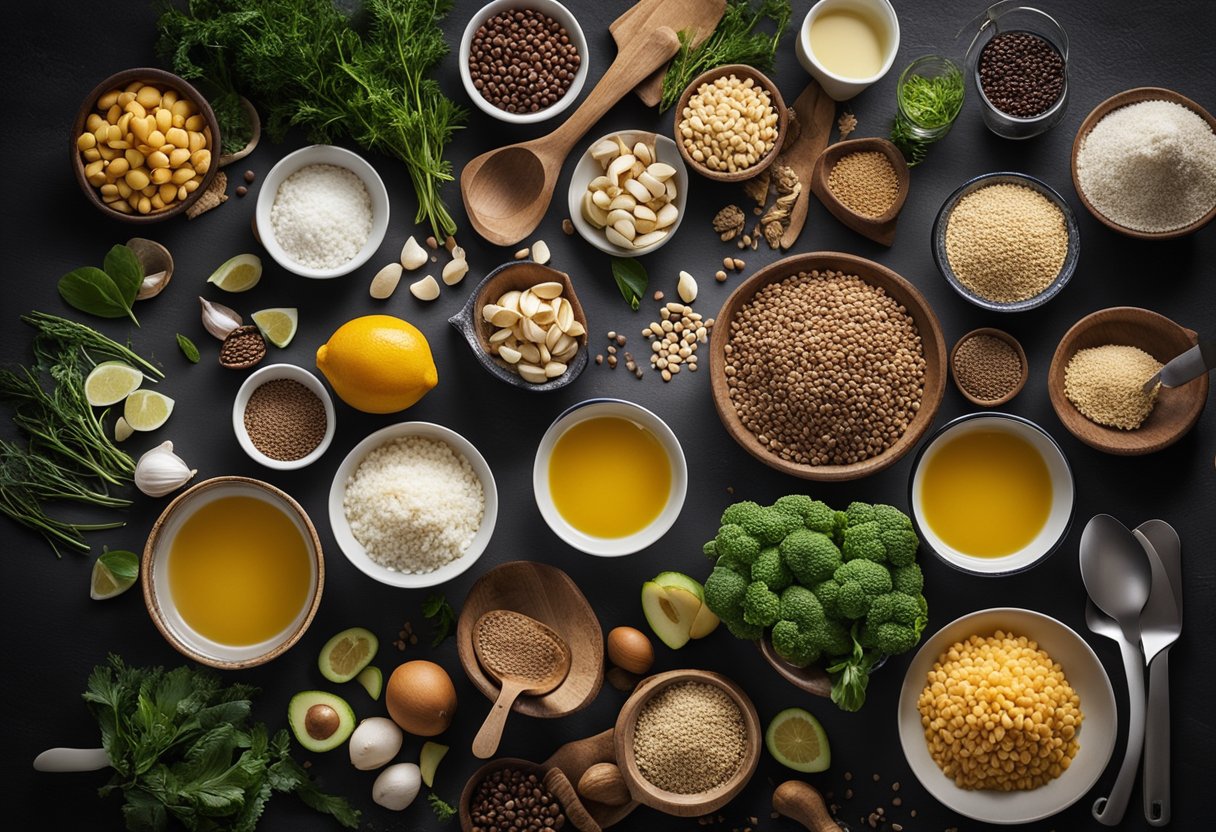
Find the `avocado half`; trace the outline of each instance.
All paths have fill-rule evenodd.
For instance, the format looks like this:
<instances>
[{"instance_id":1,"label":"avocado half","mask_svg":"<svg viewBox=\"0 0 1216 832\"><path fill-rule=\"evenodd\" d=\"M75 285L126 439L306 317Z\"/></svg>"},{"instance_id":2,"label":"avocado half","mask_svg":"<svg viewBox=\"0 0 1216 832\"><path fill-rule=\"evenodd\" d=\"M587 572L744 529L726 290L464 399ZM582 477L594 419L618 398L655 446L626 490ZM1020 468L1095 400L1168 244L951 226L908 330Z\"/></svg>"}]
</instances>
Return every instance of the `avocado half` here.
<instances>
[{"instance_id":1,"label":"avocado half","mask_svg":"<svg viewBox=\"0 0 1216 832\"><path fill-rule=\"evenodd\" d=\"M346 701L337 695L324 691L311 690L298 693L290 700L288 708L288 719L295 738L305 749L316 752L329 751L345 743L356 727L356 719L354 711Z\"/></svg>"}]
</instances>

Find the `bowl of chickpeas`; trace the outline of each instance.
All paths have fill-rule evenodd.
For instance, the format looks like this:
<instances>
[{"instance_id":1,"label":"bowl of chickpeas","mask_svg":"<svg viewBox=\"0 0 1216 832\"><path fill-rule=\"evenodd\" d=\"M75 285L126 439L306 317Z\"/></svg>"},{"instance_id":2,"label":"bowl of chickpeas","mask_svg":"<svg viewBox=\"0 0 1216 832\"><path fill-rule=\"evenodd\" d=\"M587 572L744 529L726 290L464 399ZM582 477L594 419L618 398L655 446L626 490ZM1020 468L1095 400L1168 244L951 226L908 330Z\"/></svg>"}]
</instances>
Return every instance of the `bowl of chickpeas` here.
<instances>
[{"instance_id":1,"label":"bowl of chickpeas","mask_svg":"<svg viewBox=\"0 0 1216 832\"><path fill-rule=\"evenodd\" d=\"M211 106L197 89L180 77L160 69L144 67L125 70L103 80L85 97L69 136L71 162L77 180L88 199L103 213L125 222L148 223L164 220L183 212L207 190L218 171L219 126Z\"/></svg>"}]
</instances>

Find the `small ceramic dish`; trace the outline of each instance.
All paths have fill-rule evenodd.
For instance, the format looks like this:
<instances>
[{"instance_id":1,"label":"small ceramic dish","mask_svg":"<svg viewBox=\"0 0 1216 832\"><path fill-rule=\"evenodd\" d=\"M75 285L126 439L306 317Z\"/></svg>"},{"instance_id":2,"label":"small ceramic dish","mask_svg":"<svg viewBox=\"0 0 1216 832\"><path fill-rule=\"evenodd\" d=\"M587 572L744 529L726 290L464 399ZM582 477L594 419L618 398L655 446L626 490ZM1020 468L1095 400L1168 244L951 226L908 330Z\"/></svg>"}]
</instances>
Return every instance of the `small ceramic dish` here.
<instances>
[{"instance_id":1,"label":"small ceramic dish","mask_svg":"<svg viewBox=\"0 0 1216 832\"><path fill-rule=\"evenodd\" d=\"M337 468L328 496L328 512L332 532L341 551L354 566L368 576L384 584L411 589L431 587L447 582L468 570L481 556L489 542L496 524L498 500L495 482L491 469L475 446L459 434L443 426L426 422L404 422L388 426L372 433L352 449ZM410 436L418 436L445 442L456 453L466 459L481 483L484 497L484 511L479 529L461 556L432 572L410 573L393 570L373 560L364 547L355 537L346 516L344 502L348 483L367 454L389 441ZM442 495L435 495L435 500L442 500Z\"/></svg>"},{"instance_id":2,"label":"small ceramic dish","mask_svg":"<svg viewBox=\"0 0 1216 832\"><path fill-rule=\"evenodd\" d=\"M320 603L324 583L325 567L321 544L314 526L307 513L291 496L269 484L255 479L227 476L203 481L182 492L171 501L154 524L143 551L140 576L145 603L154 625L171 646L193 661L225 670L240 670L263 664L281 655L298 642L310 625ZM307 547L311 571L307 600L290 625L270 639L256 644L237 646L216 642L195 631L177 609L170 586L169 563L174 542L184 523L201 508L216 500L235 496L252 497L270 504L281 511L299 531Z\"/></svg>"},{"instance_id":3,"label":"small ceramic dish","mask_svg":"<svg viewBox=\"0 0 1216 832\"><path fill-rule=\"evenodd\" d=\"M253 460L266 467L278 470L292 470L306 467L321 457L331 444L336 428L336 415L332 399L324 384L307 370L292 364L281 363L263 367L248 376L239 389L234 400L232 415L233 428L240 447ZM281 379L287 379L301 384L319 398L325 408L326 430L320 443L308 454L293 460L281 460L268 456L256 447L250 437L244 422L245 411L252 394L265 383Z\"/></svg>"},{"instance_id":4,"label":"small ceramic dish","mask_svg":"<svg viewBox=\"0 0 1216 832\"><path fill-rule=\"evenodd\" d=\"M900 40L900 28L897 16L889 0L819 0L809 10L797 32L795 41L796 57L801 65L821 86L828 96L837 101L844 101L852 98L882 78L890 69L899 50ZM811 44L811 29L815 20L821 15L835 10L862 11L883 29L885 53L884 62L877 73L867 78L850 78L828 70L815 54Z\"/></svg>"},{"instance_id":5,"label":"small ceramic dish","mask_svg":"<svg viewBox=\"0 0 1216 832\"><path fill-rule=\"evenodd\" d=\"M224 154L219 157L219 167L225 167L250 155L259 144L261 136L261 118L251 101L243 96L238 96L241 109L249 123L251 134L249 139L241 149L230 154Z\"/></svg>"},{"instance_id":6,"label":"small ceramic dish","mask_svg":"<svg viewBox=\"0 0 1216 832\"><path fill-rule=\"evenodd\" d=\"M1025 174L1012 172L995 172L975 177L956 189L942 204L932 228L931 244L934 258L940 272L954 290L965 299L979 307L995 312L1021 312L1041 306L1056 296L1067 284L1075 271L1079 259L1080 239L1076 220L1071 208L1059 193L1040 180ZM961 282L950 266L946 248L946 232L950 215L961 198L984 187L999 184L1012 184L1031 188L1050 200L1062 213L1068 238L1067 252L1059 272L1047 287L1037 295L1021 301L1007 302L992 301L977 294Z\"/></svg>"},{"instance_id":7,"label":"small ceramic dish","mask_svg":"<svg viewBox=\"0 0 1216 832\"><path fill-rule=\"evenodd\" d=\"M529 124L544 121L566 110L576 101L589 74L590 52L584 33L576 17L563 5L555 0L493 0L472 16L464 30L459 47L459 73L467 95L480 110L501 121L514 124ZM475 32L488 20L501 12L526 9L540 12L558 22L565 30L570 40L576 47L580 60L579 67L569 87L560 99L550 106L535 112L523 113L512 113L494 106L475 86L469 70L471 47Z\"/></svg>"},{"instance_id":8,"label":"small ceramic dish","mask_svg":"<svg viewBox=\"0 0 1216 832\"><path fill-rule=\"evenodd\" d=\"M674 237L682 222L685 213L689 183L688 169L674 142L666 136L639 130L622 130L605 135L588 144L585 152L581 156L572 174L568 191L568 211L572 222L579 235L594 247L612 256L635 257L656 251ZM668 164L675 168L676 197L674 201L678 214L674 223L667 228L668 234L658 241L641 249L619 247L609 242L603 230L592 225L583 215L582 201L588 185L594 178L604 174L599 162L592 157L590 151L599 144L618 136L629 148L640 142L654 145L657 161Z\"/></svg>"},{"instance_id":9,"label":"small ceramic dish","mask_svg":"<svg viewBox=\"0 0 1216 832\"><path fill-rule=\"evenodd\" d=\"M632 554L656 543L674 524L683 507L688 485L687 464L678 439L668 425L654 413L634 403L612 398L588 399L571 407L558 416L542 437L535 456L532 479L535 500L542 517L553 532L568 545L588 554L605 557L614 557ZM592 536L574 527L558 511L551 494L549 480L549 464L555 445L570 428L588 419L614 417L631 421L648 432L662 445L670 465L671 483L666 503L660 512L648 526L630 535L613 538Z\"/></svg>"},{"instance_id":10,"label":"small ceramic dish","mask_svg":"<svg viewBox=\"0 0 1216 832\"><path fill-rule=\"evenodd\" d=\"M587 350L588 326L585 313L574 290L573 282L567 274L528 260L507 262L493 270L478 284L460 311L449 319L449 323L463 335L481 366L498 379L519 388L533 392L546 392L560 389L572 383L586 367L588 360ZM489 339L496 328L482 318L481 310L485 305L496 302L505 292L521 291L537 284L550 281L560 282L564 288L561 296L570 302L575 318L584 328L584 334L578 337L580 347L562 375L539 384L526 381L489 351Z\"/></svg>"},{"instance_id":11,"label":"small ceramic dish","mask_svg":"<svg viewBox=\"0 0 1216 832\"><path fill-rule=\"evenodd\" d=\"M1139 455L1153 453L1170 446L1186 435L1197 422L1205 406L1209 389L1208 374L1176 388L1161 388L1151 414L1140 427L1130 431L1098 425L1082 415L1068 399L1064 389L1064 375L1067 365L1079 350L1113 344L1138 347L1164 364L1198 343L1198 334L1155 312L1135 307L1115 307L1097 311L1086 316L1071 327L1057 346L1048 373L1048 390L1052 406L1061 422L1076 438L1097 450L1116 455Z\"/></svg>"},{"instance_id":12,"label":"small ceramic dish","mask_svg":"<svg viewBox=\"0 0 1216 832\"><path fill-rule=\"evenodd\" d=\"M1168 89L1156 87L1141 87L1124 91L1109 98L1096 106L1082 122L1074 139L1071 154L1071 175L1075 190L1081 202L1094 217L1109 228L1123 235L1137 239L1158 240L1177 238L1191 234L1210 223L1216 216L1216 203L1200 218L1182 227L1164 232L1148 232L1131 229L1108 218L1095 208L1082 189L1078 173L1077 160L1082 145L1092 129L1107 115L1119 108L1145 101L1159 100L1178 104L1197 114L1216 132L1216 117L1190 98Z\"/></svg>"},{"instance_id":13,"label":"small ceramic dish","mask_svg":"<svg viewBox=\"0 0 1216 832\"><path fill-rule=\"evenodd\" d=\"M702 84L711 83L719 78L734 75L741 81L752 80L755 85L765 90L778 117L777 132L773 146L766 155L749 167L733 172L725 172L713 170L694 159L682 142L676 141L677 149L689 168L705 178L720 182L740 182L755 177L775 162L780 153L788 126L788 111L778 88L765 74L750 66L743 64L727 64L709 70L694 78L684 90L674 109L674 123L673 136L681 136L680 125L683 118L683 112L691 98Z\"/></svg>"},{"instance_id":14,"label":"small ceramic dish","mask_svg":"<svg viewBox=\"0 0 1216 832\"><path fill-rule=\"evenodd\" d=\"M642 682L622 707L615 725L614 741L618 766L632 797L641 803L670 815L681 817L698 817L717 811L742 791L750 780L758 765L763 738L762 730L755 707L743 689L729 679L719 674L700 670L674 670L650 676ZM729 779L710 790L692 794L683 794L664 790L648 781L640 770L634 752L634 741L639 714L655 696L670 687L686 683L710 685L724 692L738 708L742 716L746 734L744 754L739 766Z\"/></svg>"},{"instance_id":15,"label":"small ceramic dish","mask_svg":"<svg viewBox=\"0 0 1216 832\"><path fill-rule=\"evenodd\" d=\"M957 341L950 352L950 362L951 375L957 390L972 404L988 408L1000 406L1012 400L1024 387L1029 375L1027 358L1022 346L1016 338L1002 330L989 327L983 327L968 332ZM959 380L956 368L956 358L959 348L970 339L979 336L986 336L1000 340L1017 352L1021 368L1020 378L1015 387L1003 396L989 400L978 398L966 389Z\"/></svg>"},{"instance_id":16,"label":"small ceramic dish","mask_svg":"<svg viewBox=\"0 0 1216 832\"><path fill-rule=\"evenodd\" d=\"M106 216L126 223L143 224L159 222L180 214L200 198L215 178L219 170L219 149L221 138L218 122L212 108L204 96L193 86L182 78L159 68L139 67L115 73L98 84L85 98L78 111L68 138L70 161L77 182L90 202ZM77 139L85 129L88 116L96 111L96 102L108 91L124 88L138 80L177 92L179 96L194 101L210 135L208 148L212 151L213 162L194 191L165 210L148 214L124 213L112 208L103 201L101 193L85 178L85 164L77 145Z\"/></svg>"},{"instance_id":17,"label":"small ceramic dish","mask_svg":"<svg viewBox=\"0 0 1216 832\"><path fill-rule=\"evenodd\" d=\"M997 608L972 612L955 620L925 640L908 667L899 698L898 723L900 742L910 768L927 791L946 807L976 821L1005 825L1028 824L1055 815L1078 801L1097 783L1113 753L1119 722L1114 695L1109 678L1095 653L1077 633L1052 617L1027 609ZM1033 790L1005 792L961 789L939 767L928 751L917 702L935 661L954 644L974 635L991 636L997 629L1036 641L1061 667L1069 683L1079 697L1084 720L1078 734L1080 747L1071 764L1059 777Z\"/></svg>"},{"instance_id":18,"label":"small ceramic dish","mask_svg":"<svg viewBox=\"0 0 1216 832\"><path fill-rule=\"evenodd\" d=\"M601 626L588 601L571 578L562 570L546 564L528 561L513 561L495 567L478 578L471 588L461 608L457 624L456 641L461 664L471 683L491 702L497 699L501 686L486 674L477 659L473 645L474 625L481 615L492 610L504 609L522 613L545 624L558 633L571 649L571 667L564 681L552 691L540 696L520 696L511 707L513 712L537 718L559 718L583 709L593 701L601 688L604 676L604 646Z\"/></svg>"},{"instance_id":19,"label":"small ceramic dish","mask_svg":"<svg viewBox=\"0 0 1216 832\"><path fill-rule=\"evenodd\" d=\"M894 239L897 220L908 195L910 182L909 170L905 157L894 144L884 138L863 138L836 142L821 153L815 163L810 184L811 190L830 213L846 226L860 234L883 245L890 246ZM842 158L853 153L865 153L876 152L883 154L894 169L898 182L898 191L894 202L883 214L871 218L849 208L831 191L828 181L834 167Z\"/></svg>"},{"instance_id":20,"label":"small ceramic dish","mask_svg":"<svg viewBox=\"0 0 1216 832\"><path fill-rule=\"evenodd\" d=\"M390 213L388 195L383 181L372 165L356 153L331 145L311 145L290 153L273 166L265 177L258 192L254 215L254 231L258 239L274 261L287 270L300 276L317 279L331 279L349 274L367 262L380 246L386 233ZM364 184L372 205L372 224L369 236L357 254L350 260L334 268L322 269L308 267L293 260L276 240L271 218L271 211L281 185L289 176L310 165L329 165L344 168L355 174Z\"/></svg>"},{"instance_id":21,"label":"small ceramic dish","mask_svg":"<svg viewBox=\"0 0 1216 832\"><path fill-rule=\"evenodd\" d=\"M1059 445L1042 427L1022 417L998 412L983 412L964 415L941 426L922 446L914 459L909 480L909 502L912 518L924 546L945 563L961 571L980 576L1003 576L1028 570L1050 556L1066 538L1074 516L1076 499L1074 478L1068 461ZM923 506L924 469L949 439L970 433L993 431L1008 432L1029 443L1039 454L1047 468L1052 487L1051 503L1046 521L1033 539L1019 550L1004 556L975 556L959 550L944 541L925 518Z\"/></svg>"}]
</instances>

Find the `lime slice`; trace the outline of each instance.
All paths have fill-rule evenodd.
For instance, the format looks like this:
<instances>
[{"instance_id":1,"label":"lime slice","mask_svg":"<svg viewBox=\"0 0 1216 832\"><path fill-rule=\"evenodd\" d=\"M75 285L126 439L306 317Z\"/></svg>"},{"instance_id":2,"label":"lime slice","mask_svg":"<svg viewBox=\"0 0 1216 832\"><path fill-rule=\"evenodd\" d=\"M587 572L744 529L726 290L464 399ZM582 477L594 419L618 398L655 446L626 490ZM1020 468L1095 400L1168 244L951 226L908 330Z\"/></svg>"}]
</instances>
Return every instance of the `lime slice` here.
<instances>
[{"instance_id":1,"label":"lime slice","mask_svg":"<svg viewBox=\"0 0 1216 832\"><path fill-rule=\"evenodd\" d=\"M135 553L122 550L104 551L94 563L91 576L90 597L94 600L105 600L121 594L131 587L138 578L139 558Z\"/></svg>"},{"instance_id":2,"label":"lime slice","mask_svg":"<svg viewBox=\"0 0 1216 832\"><path fill-rule=\"evenodd\" d=\"M119 416L116 421L114 427L114 437L116 442L123 442L133 434L133 429L123 416Z\"/></svg>"},{"instance_id":3,"label":"lime slice","mask_svg":"<svg viewBox=\"0 0 1216 832\"><path fill-rule=\"evenodd\" d=\"M806 710L799 708L789 708L777 714L770 723L766 731L765 742L769 753L782 765L800 772L822 772L830 766L830 747L826 733L816 718Z\"/></svg>"},{"instance_id":4,"label":"lime slice","mask_svg":"<svg viewBox=\"0 0 1216 832\"><path fill-rule=\"evenodd\" d=\"M141 371L124 362L115 360L102 362L95 366L85 379L84 390L88 403L95 407L109 406L122 401L142 384L143 376Z\"/></svg>"},{"instance_id":5,"label":"lime slice","mask_svg":"<svg viewBox=\"0 0 1216 832\"><path fill-rule=\"evenodd\" d=\"M319 667L324 677L332 682L341 683L349 681L368 665L374 657L378 648L378 640L373 633L363 627L354 627L343 631L331 638L323 647L319 659Z\"/></svg>"},{"instance_id":6,"label":"lime slice","mask_svg":"<svg viewBox=\"0 0 1216 832\"><path fill-rule=\"evenodd\" d=\"M369 665L359 672L356 677L356 681L364 687L370 697L374 700L378 700L383 688L383 675L381 670L377 667Z\"/></svg>"},{"instance_id":7,"label":"lime slice","mask_svg":"<svg viewBox=\"0 0 1216 832\"><path fill-rule=\"evenodd\" d=\"M174 407L174 400L158 392L140 389L130 394L126 399L123 417L132 429L138 431L149 431L157 429L167 421Z\"/></svg>"},{"instance_id":8,"label":"lime slice","mask_svg":"<svg viewBox=\"0 0 1216 832\"><path fill-rule=\"evenodd\" d=\"M277 347L284 348L291 342L295 335L298 327L298 312L296 308L272 308L254 312L251 317L253 322L258 328L264 338Z\"/></svg>"},{"instance_id":9,"label":"lime slice","mask_svg":"<svg viewBox=\"0 0 1216 832\"><path fill-rule=\"evenodd\" d=\"M214 284L223 291L234 293L242 292L252 289L260 280L262 273L262 265L259 257L252 254L240 254L226 261L213 272L207 282Z\"/></svg>"}]
</instances>

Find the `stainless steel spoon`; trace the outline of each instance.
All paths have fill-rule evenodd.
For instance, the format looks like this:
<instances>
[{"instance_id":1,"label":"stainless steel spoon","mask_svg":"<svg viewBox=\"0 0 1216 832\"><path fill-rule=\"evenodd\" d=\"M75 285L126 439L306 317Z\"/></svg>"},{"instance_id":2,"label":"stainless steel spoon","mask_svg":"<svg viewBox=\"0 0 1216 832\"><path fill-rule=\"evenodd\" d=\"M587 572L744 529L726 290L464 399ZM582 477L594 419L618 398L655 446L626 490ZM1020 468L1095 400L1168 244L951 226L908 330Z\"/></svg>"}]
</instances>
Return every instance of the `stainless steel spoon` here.
<instances>
[{"instance_id":1,"label":"stainless steel spoon","mask_svg":"<svg viewBox=\"0 0 1216 832\"><path fill-rule=\"evenodd\" d=\"M1144 394L1149 395L1158 383L1167 388L1177 387L1204 375L1216 367L1216 342L1201 339L1198 344L1168 362L1142 386Z\"/></svg>"},{"instance_id":2,"label":"stainless steel spoon","mask_svg":"<svg viewBox=\"0 0 1216 832\"><path fill-rule=\"evenodd\" d=\"M1110 795L1097 798L1092 808L1092 816L1104 825L1114 826L1120 823L1126 811L1143 745L1145 717L1144 659L1140 647L1140 615L1148 599L1151 587L1151 567L1147 556L1138 541L1124 525L1110 515L1098 514L1090 520L1082 534L1079 559L1082 578L1088 594L1096 606L1118 624L1120 632L1119 642L1129 693L1129 723L1127 745L1123 762Z\"/></svg>"}]
</instances>

